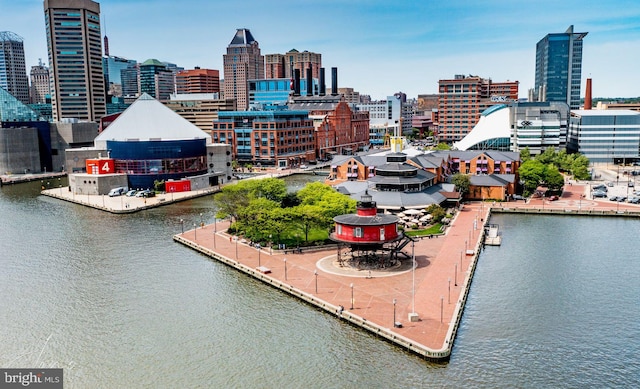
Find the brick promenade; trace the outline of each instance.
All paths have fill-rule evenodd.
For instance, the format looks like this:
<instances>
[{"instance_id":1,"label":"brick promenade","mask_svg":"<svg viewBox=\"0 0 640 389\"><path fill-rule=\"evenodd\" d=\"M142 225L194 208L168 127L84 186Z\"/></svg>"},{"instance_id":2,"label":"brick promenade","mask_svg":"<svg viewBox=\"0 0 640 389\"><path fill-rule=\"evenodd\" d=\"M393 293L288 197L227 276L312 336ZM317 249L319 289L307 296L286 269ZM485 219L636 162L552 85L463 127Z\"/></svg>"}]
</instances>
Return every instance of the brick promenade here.
<instances>
[{"instance_id":1,"label":"brick promenade","mask_svg":"<svg viewBox=\"0 0 640 389\"><path fill-rule=\"evenodd\" d=\"M222 222L186 231L176 236L178 241L183 239L196 249L206 252L210 250L227 259L254 270L255 274L269 282L273 279L302 292L307 296L325 302L327 311L335 314L339 306L344 306L343 318L354 316L356 324L361 320L374 324L377 330L395 335L447 357L450 352L449 342L454 338L453 327L461 311L464 286L470 281L469 274L470 265L475 256L465 254L465 246L476 247L481 233L481 220L486 220L488 206L476 204L465 206L457 215L444 236L419 239L413 248L417 265L413 273L410 258L401 258L401 265L390 270L359 271L351 268L341 267L336 263L336 250L329 250L296 254L277 251L272 253L267 249L258 250L234 239L225 233L229 222ZM418 313L419 321L411 322L408 317L411 312ZM269 269L270 273L264 275L255 270L260 266ZM395 300L395 321L402 323L402 328L394 328L394 298ZM403 249L411 257L412 248L411 243Z\"/></svg>"}]
</instances>

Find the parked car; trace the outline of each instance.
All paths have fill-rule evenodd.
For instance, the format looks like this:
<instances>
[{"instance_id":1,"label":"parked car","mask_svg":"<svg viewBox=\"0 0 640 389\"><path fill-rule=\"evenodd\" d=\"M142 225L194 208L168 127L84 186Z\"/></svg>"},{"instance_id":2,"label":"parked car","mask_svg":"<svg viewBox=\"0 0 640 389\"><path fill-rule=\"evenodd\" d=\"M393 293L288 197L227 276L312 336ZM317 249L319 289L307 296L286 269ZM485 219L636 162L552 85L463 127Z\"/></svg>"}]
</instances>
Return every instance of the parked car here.
<instances>
[{"instance_id":1,"label":"parked car","mask_svg":"<svg viewBox=\"0 0 640 389\"><path fill-rule=\"evenodd\" d=\"M633 196L628 199L629 204L630 203L635 204L639 204L640 202L640 198L638 197Z\"/></svg>"},{"instance_id":2,"label":"parked car","mask_svg":"<svg viewBox=\"0 0 640 389\"><path fill-rule=\"evenodd\" d=\"M630 181L628 183L628 187L632 187L631 188L635 187L634 182Z\"/></svg>"},{"instance_id":3,"label":"parked car","mask_svg":"<svg viewBox=\"0 0 640 389\"><path fill-rule=\"evenodd\" d=\"M125 195L128 197L136 196L134 195L138 192L135 190L130 190L128 191L127 191Z\"/></svg>"},{"instance_id":4,"label":"parked car","mask_svg":"<svg viewBox=\"0 0 640 389\"><path fill-rule=\"evenodd\" d=\"M618 201L618 196L613 196L608 199L611 201Z\"/></svg>"},{"instance_id":5,"label":"parked car","mask_svg":"<svg viewBox=\"0 0 640 389\"><path fill-rule=\"evenodd\" d=\"M607 192L600 190L594 190L596 191L592 192L592 197L595 198L606 198L607 196Z\"/></svg>"},{"instance_id":6,"label":"parked car","mask_svg":"<svg viewBox=\"0 0 640 389\"><path fill-rule=\"evenodd\" d=\"M526 200L526 198L524 196L516 194L514 194L513 196L512 194L512 199L516 201L519 200L527 201Z\"/></svg>"},{"instance_id":7,"label":"parked car","mask_svg":"<svg viewBox=\"0 0 640 389\"><path fill-rule=\"evenodd\" d=\"M559 197L555 195L553 195L549 197L548 200L551 201L555 201L559 199Z\"/></svg>"},{"instance_id":8,"label":"parked car","mask_svg":"<svg viewBox=\"0 0 640 389\"><path fill-rule=\"evenodd\" d=\"M609 187L613 187L614 186L613 182L607 182L606 186L607 185Z\"/></svg>"},{"instance_id":9,"label":"parked car","mask_svg":"<svg viewBox=\"0 0 640 389\"><path fill-rule=\"evenodd\" d=\"M617 199L618 202L625 202L627 198L625 197L627 196L618 196Z\"/></svg>"},{"instance_id":10,"label":"parked car","mask_svg":"<svg viewBox=\"0 0 640 389\"><path fill-rule=\"evenodd\" d=\"M108 195L110 197L119 196L124 194L127 190L129 188L125 187L120 187L111 189Z\"/></svg>"},{"instance_id":11,"label":"parked car","mask_svg":"<svg viewBox=\"0 0 640 389\"><path fill-rule=\"evenodd\" d=\"M607 192L608 190L607 186L606 186L603 184L598 184L600 185L593 186L592 189L595 190L599 190Z\"/></svg>"},{"instance_id":12,"label":"parked car","mask_svg":"<svg viewBox=\"0 0 640 389\"><path fill-rule=\"evenodd\" d=\"M150 190L147 189L146 190L142 190L138 191L135 195L135 197L149 197L145 195L147 194L146 193Z\"/></svg>"}]
</instances>

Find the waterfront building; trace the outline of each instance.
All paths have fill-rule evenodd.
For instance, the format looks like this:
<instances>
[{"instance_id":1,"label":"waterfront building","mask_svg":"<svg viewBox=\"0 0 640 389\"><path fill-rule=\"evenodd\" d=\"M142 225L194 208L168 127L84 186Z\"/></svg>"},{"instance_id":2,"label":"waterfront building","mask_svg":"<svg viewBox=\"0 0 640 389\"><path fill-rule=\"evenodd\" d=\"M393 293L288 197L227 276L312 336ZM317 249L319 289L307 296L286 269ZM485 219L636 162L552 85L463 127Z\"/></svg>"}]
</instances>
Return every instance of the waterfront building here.
<instances>
[{"instance_id":1,"label":"waterfront building","mask_svg":"<svg viewBox=\"0 0 640 389\"><path fill-rule=\"evenodd\" d=\"M413 118L413 111L409 102L403 101L401 95L397 94L392 96L387 96L386 100L375 101L366 103L356 104L356 108L360 111L364 111L369 112L370 140L371 145L378 146L383 146L388 137L392 135L399 136L411 130Z\"/></svg>"},{"instance_id":2,"label":"waterfront building","mask_svg":"<svg viewBox=\"0 0 640 389\"><path fill-rule=\"evenodd\" d=\"M264 56L261 55L259 45L248 29L238 29L232 40L227 48L227 53L223 56L224 78L224 94L225 98L232 98L236 99L237 110L246 110L249 106L248 80L253 79L264 79Z\"/></svg>"},{"instance_id":3,"label":"waterfront building","mask_svg":"<svg viewBox=\"0 0 640 389\"><path fill-rule=\"evenodd\" d=\"M159 100L165 100L169 99L170 94L174 92L174 75L172 71L168 69L166 64L155 59L149 59L139 65L139 89L141 94L147 93L150 96Z\"/></svg>"},{"instance_id":4,"label":"waterfront building","mask_svg":"<svg viewBox=\"0 0 640 389\"><path fill-rule=\"evenodd\" d=\"M219 98L217 93L192 93L188 94L171 94L169 100L163 101L166 106L202 130L210 134L213 128L213 123L218 117L218 113L222 111L236 111L235 100L230 98L226 99Z\"/></svg>"},{"instance_id":5,"label":"waterfront building","mask_svg":"<svg viewBox=\"0 0 640 389\"><path fill-rule=\"evenodd\" d=\"M629 110L572 110L570 118L567 145L567 152L579 152L584 155L593 163L623 163L627 160L637 160L640 156L640 112Z\"/></svg>"},{"instance_id":6,"label":"waterfront building","mask_svg":"<svg viewBox=\"0 0 640 389\"><path fill-rule=\"evenodd\" d=\"M29 104L29 87L25 62L24 46L22 37L10 31L2 31L0 34L0 87L4 89L25 104Z\"/></svg>"},{"instance_id":7,"label":"waterfront building","mask_svg":"<svg viewBox=\"0 0 640 389\"><path fill-rule=\"evenodd\" d=\"M218 70L210 69L203 69L196 67L195 69L189 70L182 70L176 74L176 90L178 94L182 94L203 93L208 94L215 93L220 94L220 79Z\"/></svg>"},{"instance_id":8,"label":"waterfront building","mask_svg":"<svg viewBox=\"0 0 640 389\"><path fill-rule=\"evenodd\" d=\"M439 80L438 123L436 137L438 142L450 143L460 140L469 133L478 122L483 111L493 105L505 103L518 100L518 81L497 83L477 76L456 75L453 80Z\"/></svg>"},{"instance_id":9,"label":"waterfront building","mask_svg":"<svg viewBox=\"0 0 640 389\"><path fill-rule=\"evenodd\" d=\"M162 181L187 179L191 181L191 188L197 189L224 183L231 178L231 165L230 148L225 145L212 144L210 136L166 107L148 94L143 94L126 110L95 138L93 147L77 148L66 152L67 162L82 171L70 178L70 185L74 193L95 194L104 194L118 182L122 183L131 188L154 188L155 181ZM89 165L85 162L92 159L99 161L91 171L86 170Z\"/></svg>"},{"instance_id":10,"label":"waterfront building","mask_svg":"<svg viewBox=\"0 0 640 389\"><path fill-rule=\"evenodd\" d=\"M81 120L97 121L106 114L105 87L102 66L102 43L100 28L100 4L90 0L44 0L44 7L50 70L52 82L52 104L53 120L58 121L64 118L77 118Z\"/></svg>"},{"instance_id":11,"label":"waterfront building","mask_svg":"<svg viewBox=\"0 0 640 389\"><path fill-rule=\"evenodd\" d=\"M306 111L313 122L315 134L315 148L319 159L324 160L329 159L335 155L344 154L353 154L358 151L368 149L370 144L369 137L369 113L355 110L346 102L342 96L330 95L323 96L308 96L295 98L289 105L289 109ZM335 76L333 83L337 82Z\"/></svg>"},{"instance_id":12,"label":"waterfront building","mask_svg":"<svg viewBox=\"0 0 640 389\"><path fill-rule=\"evenodd\" d=\"M297 166L316 159L315 140L313 123L309 116L307 111L291 110L273 110L269 111L250 111L218 112L218 119L213 122L212 141L232 145L233 158L242 164L251 164L255 166L275 166L285 168Z\"/></svg>"},{"instance_id":13,"label":"waterfront building","mask_svg":"<svg viewBox=\"0 0 640 389\"><path fill-rule=\"evenodd\" d=\"M30 73L30 103L33 104L51 103L50 84L49 69L41 62L36 66L32 66Z\"/></svg>"},{"instance_id":14,"label":"waterfront building","mask_svg":"<svg viewBox=\"0 0 640 389\"><path fill-rule=\"evenodd\" d=\"M530 101L559 101L567 103L572 110L579 109L581 101L581 77L583 40L588 32L574 33L573 24L563 33L549 33L536 44L535 89L530 92Z\"/></svg>"},{"instance_id":15,"label":"waterfront building","mask_svg":"<svg viewBox=\"0 0 640 389\"><path fill-rule=\"evenodd\" d=\"M459 151L453 150L424 153L414 149L405 149L400 152L393 148L392 150L374 154L358 156L336 156L332 161L327 183L334 186L340 191L357 199L367 188L382 209L424 208L432 204L454 205L461 198L449 182L451 176L457 173L468 175L470 179L470 187L465 199L472 200L490 199L505 200L516 192L519 179L518 171L520 164L520 153L495 151Z\"/></svg>"},{"instance_id":16,"label":"waterfront building","mask_svg":"<svg viewBox=\"0 0 640 389\"><path fill-rule=\"evenodd\" d=\"M567 143L567 132L570 112L567 104L563 102L513 102L508 104L495 105L483 111L477 124L470 133L461 140L453 145L456 150L483 150L520 151L527 147L532 155L540 154L550 147L557 151L565 150Z\"/></svg>"}]
</instances>

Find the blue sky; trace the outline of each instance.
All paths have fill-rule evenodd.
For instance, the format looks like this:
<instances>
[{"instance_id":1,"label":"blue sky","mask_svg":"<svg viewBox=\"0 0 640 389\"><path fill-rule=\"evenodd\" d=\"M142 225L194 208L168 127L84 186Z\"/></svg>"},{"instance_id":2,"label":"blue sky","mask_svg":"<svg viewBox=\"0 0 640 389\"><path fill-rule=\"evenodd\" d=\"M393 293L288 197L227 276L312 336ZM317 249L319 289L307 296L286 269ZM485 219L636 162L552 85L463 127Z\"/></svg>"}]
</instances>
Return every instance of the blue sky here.
<instances>
[{"instance_id":1,"label":"blue sky","mask_svg":"<svg viewBox=\"0 0 640 389\"><path fill-rule=\"evenodd\" d=\"M528 89L534 86L535 44L548 33L563 32L572 24L575 32L588 32L583 48L583 92L586 77L593 78L593 92L596 97L640 97L640 0L593 1L589 0L482 1L378 0L261 0L229 1L207 0L105 0L100 2L104 31L108 34L111 54L141 61L152 58L174 63L186 68L199 67L222 70L222 57L237 28L248 28L259 43L263 54L284 53L293 48L321 53L324 68L338 67L339 86L353 88L378 100L401 90L411 98L424 93L436 93L439 79L453 78L455 74L472 74L497 81L520 81L520 97L526 97ZM11 31L25 38L27 70L41 58L47 63L43 0L0 0L0 31Z\"/></svg>"}]
</instances>

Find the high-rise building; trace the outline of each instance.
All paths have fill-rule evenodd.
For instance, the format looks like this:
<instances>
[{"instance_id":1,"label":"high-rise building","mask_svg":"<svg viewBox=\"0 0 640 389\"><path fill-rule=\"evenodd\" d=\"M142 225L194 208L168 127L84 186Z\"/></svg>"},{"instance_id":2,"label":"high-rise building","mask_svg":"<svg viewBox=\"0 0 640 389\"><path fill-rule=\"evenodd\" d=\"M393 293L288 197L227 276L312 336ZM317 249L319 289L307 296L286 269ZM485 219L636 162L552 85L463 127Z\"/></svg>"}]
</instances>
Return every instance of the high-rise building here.
<instances>
[{"instance_id":1,"label":"high-rise building","mask_svg":"<svg viewBox=\"0 0 640 389\"><path fill-rule=\"evenodd\" d=\"M588 32L573 33L573 26L569 26L565 33L552 33L547 35L536 44L535 89L532 94L533 99L539 101L561 101L567 103L571 109L580 109L580 97L583 39Z\"/></svg>"},{"instance_id":2,"label":"high-rise building","mask_svg":"<svg viewBox=\"0 0 640 389\"><path fill-rule=\"evenodd\" d=\"M306 78L306 70L312 68L312 78L319 78L319 70L322 66L322 58L321 54L306 51L300 52L296 49L292 49L284 55L280 54L269 54L265 56L266 68L266 74L265 78L269 79L274 78L293 78L295 69L300 71L301 78Z\"/></svg>"},{"instance_id":3,"label":"high-rise building","mask_svg":"<svg viewBox=\"0 0 640 389\"><path fill-rule=\"evenodd\" d=\"M154 59L150 59L139 65L139 78L140 92L141 94L146 93L159 100L168 100L171 93L174 93L174 75L172 71L167 69L166 64Z\"/></svg>"},{"instance_id":4,"label":"high-rise building","mask_svg":"<svg viewBox=\"0 0 640 389\"><path fill-rule=\"evenodd\" d=\"M134 98L140 96L140 89L138 84L139 72L139 66L137 63L119 71L121 75L120 77L122 85L122 95L127 98Z\"/></svg>"},{"instance_id":5,"label":"high-rise building","mask_svg":"<svg viewBox=\"0 0 640 389\"><path fill-rule=\"evenodd\" d=\"M202 69L198 67L192 70L185 70L181 71L176 74L176 89L178 94L203 93L220 93L220 84L219 71L211 69Z\"/></svg>"},{"instance_id":6,"label":"high-rise building","mask_svg":"<svg viewBox=\"0 0 640 389\"><path fill-rule=\"evenodd\" d=\"M38 104L50 102L51 97L50 94L50 84L49 69L41 62L36 66L32 66L30 73L30 103L34 104Z\"/></svg>"},{"instance_id":7,"label":"high-rise building","mask_svg":"<svg viewBox=\"0 0 640 389\"><path fill-rule=\"evenodd\" d=\"M44 0L44 8L48 51L50 68L53 121L59 121L64 118L76 118L82 120L97 121L106 114L105 89L102 65L102 45L100 21L100 4L90 0Z\"/></svg>"},{"instance_id":8,"label":"high-rise building","mask_svg":"<svg viewBox=\"0 0 640 389\"><path fill-rule=\"evenodd\" d=\"M518 100L518 81L495 83L490 79L486 79L476 76L455 75L454 79L446 80L439 80L438 117L438 127L436 136L438 141L449 143L460 140L466 136L478 122L483 111L493 105L506 103Z\"/></svg>"},{"instance_id":9,"label":"high-rise building","mask_svg":"<svg viewBox=\"0 0 640 389\"><path fill-rule=\"evenodd\" d=\"M233 98L237 100L237 110L246 110L249 105L249 100L248 81L251 79L264 79L264 56L261 55L259 45L248 29L237 29L236 34L227 48L227 53L223 56L224 76L224 92L225 98Z\"/></svg>"},{"instance_id":10,"label":"high-rise building","mask_svg":"<svg viewBox=\"0 0 640 389\"><path fill-rule=\"evenodd\" d=\"M8 31L4 31L0 33L0 86L24 104L29 104L29 85L26 71L23 39L16 34Z\"/></svg>"},{"instance_id":11,"label":"high-rise building","mask_svg":"<svg viewBox=\"0 0 640 389\"><path fill-rule=\"evenodd\" d=\"M125 58L114 56L105 55L102 59L103 65L103 69L105 80L105 86L108 90L108 94L114 96L122 96L122 82L121 71L134 66L138 63L134 60L130 60ZM105 36L105 42L109 42L108 41Z\"/></svg>"}]
</instances>

